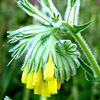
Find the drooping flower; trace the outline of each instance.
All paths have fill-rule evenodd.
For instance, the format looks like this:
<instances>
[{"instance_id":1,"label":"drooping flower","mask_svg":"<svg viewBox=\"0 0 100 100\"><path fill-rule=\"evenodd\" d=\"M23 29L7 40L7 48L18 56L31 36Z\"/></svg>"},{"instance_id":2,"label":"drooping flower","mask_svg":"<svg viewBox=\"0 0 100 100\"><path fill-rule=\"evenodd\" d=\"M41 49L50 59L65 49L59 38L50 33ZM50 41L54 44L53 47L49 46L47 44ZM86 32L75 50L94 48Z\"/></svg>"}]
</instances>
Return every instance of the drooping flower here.
<instances>
[{"instance_id":1,"label":"drooping flower","mask_svg":"<svg viewBox=\"0 0 100 100\"><path fill-rule=\"evenodd\" d=\"M57 94L57 89L60 89L60 85L61 83L57 81L57 80L54 76L54 64L51 57L50 56L49 60L46 65L44 71L44 78L42 75L41 66L37 73L36 71L34 72L30 72L27 76L27 68L28 66L25 67L22 75L22 83L25 83L26 84L26 88L30 89L34 89L34 94L39 94L45 97L50 97L52 93L53 94Z\"/></svg>"},{"instance_id":2,"label":"drooping flower","mask_svg":"<svg viewBox=\"0 0 100 100\"><path fill-rule=\"evenodd\" d=\"M53 79L54 75L54 64L51 57L50 57L48 62L45 67L44 74L44 80L49 80Z\"/></svg>"}]
</instances>

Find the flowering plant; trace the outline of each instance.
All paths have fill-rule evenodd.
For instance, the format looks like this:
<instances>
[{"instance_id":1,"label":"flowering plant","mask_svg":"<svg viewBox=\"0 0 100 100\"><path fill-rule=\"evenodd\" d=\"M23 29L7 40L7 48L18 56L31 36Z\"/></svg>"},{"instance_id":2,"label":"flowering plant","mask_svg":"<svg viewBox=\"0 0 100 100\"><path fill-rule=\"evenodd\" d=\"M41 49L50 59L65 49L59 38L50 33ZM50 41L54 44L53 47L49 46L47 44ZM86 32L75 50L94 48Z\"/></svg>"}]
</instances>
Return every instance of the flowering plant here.
<instances>
[{"instance_id":1,"label":"flowering plant","mask_svg":"<svg viewBox=\"0 0 100 100\"><path fill-rule=\"evenodd\" d=\"M21 68L23 72L22 77L22 82L26 84L26 88L33 89L34 89L34 94L39 94L45 97L50 97L52 93L53 94L57 94L57 90L60 89L61 83L64 83L65 79L67 82L70 78L70 76L72 76L76 74L76 70L80 65L85 71L87 80L91 80L96 82L100 82L100 69L91 51L81 35L80 32L87 28L90 24L91 22L82 25L78 25L78 16L79 12L80 0L68 0L68 4L63 21L62 17L55 7L52 1L50 0L38 0L39 2L42 6L47 12L48 16L42 13L36 8L32 5L26 0L20 0L17 2L19 7L23 9L26 13L40 21L40 25L31 25L23 27L20 28L14 31L8 31L9 35L7 37L12 39L8 41L11 43L18 43L16 46L10 49L10 52L13 52L12 57L13 57L11 61L10 61L8 65L12 62L13 59L18 59L21 55L22 57L23 53L27 51L27 56L26 54L25 60ZM67 34L71 34L74 37L78 44L82 49L87 58L91 65L92 66L88 66L80 57L80 53L77 49L77 45L72 43L71 40L63 40L59 37L58 33L59 33L64 36Z\"/></svg>"}]
</instances>

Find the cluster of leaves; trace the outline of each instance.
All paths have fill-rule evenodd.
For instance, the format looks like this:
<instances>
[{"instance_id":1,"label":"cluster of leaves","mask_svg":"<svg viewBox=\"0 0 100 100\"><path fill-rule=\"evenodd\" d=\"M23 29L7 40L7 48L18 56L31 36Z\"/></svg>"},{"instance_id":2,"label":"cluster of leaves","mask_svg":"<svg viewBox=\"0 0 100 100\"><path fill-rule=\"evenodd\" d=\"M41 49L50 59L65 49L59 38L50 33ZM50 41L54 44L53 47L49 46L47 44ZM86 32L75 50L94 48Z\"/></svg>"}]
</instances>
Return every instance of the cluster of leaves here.
<instances>
[{"instance_id":1,"label":"cluster of leaves","mask_svg":"<svg viewBox=\"0 0 100 100\"><path fill-rule=\"evenodd\" d=\"M76 67L77 69L80 65L80 61L79 63L78 58L80 58L80 54L77 50L77 45L76 44L72 44L70 40L60 40L59 43L57 42L55 47L57 54L56 53L56 58L55 58L57 61L57 66L58 68L56 69L60 69L60 72L63 72L63 75L59 75L63 77L64 76L67 81L69 80L71 75L75 75L76 73Z\"/></svg>"}]
</instances>

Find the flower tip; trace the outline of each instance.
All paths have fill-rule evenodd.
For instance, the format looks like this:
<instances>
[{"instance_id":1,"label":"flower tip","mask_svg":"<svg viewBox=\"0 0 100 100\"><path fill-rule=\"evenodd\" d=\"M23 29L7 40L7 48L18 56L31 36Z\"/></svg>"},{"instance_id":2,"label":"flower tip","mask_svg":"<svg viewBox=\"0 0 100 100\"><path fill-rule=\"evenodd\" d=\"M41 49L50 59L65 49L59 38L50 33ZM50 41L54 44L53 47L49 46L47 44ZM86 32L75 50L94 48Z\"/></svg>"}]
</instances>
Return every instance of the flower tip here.
<instances>
[{"instance_id":1,"label":"flower tip","mask_svg":"<svg viewBox=\"0 0 100 100\"><path fill-rule=\"evenodd\" d=\"M57 84L57 89L59 90L61 87L61 82L58 81Z\"/></svg>"},{"instance_id":2,"label":"flower tip","mask_svg":"<svg viewBox=\"0 0 100 100\"><path fill-rule=\"evenodd\" d=\"M68 83L69 79L68 76L66 80Z\"/></svg>"}]
</instances>

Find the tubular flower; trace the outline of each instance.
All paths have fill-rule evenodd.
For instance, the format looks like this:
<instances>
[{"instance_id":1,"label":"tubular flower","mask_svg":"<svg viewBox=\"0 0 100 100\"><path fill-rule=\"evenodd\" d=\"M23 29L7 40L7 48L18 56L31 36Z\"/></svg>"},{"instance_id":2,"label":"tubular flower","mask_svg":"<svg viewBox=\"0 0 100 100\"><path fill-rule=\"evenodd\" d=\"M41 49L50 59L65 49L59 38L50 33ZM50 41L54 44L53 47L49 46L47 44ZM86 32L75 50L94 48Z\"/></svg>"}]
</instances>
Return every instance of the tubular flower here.
<instances>
[{"instance_id":1,"label":"tubular flower","mask_svg":"<svg viewBox=\"0 0 100 100\"><path fill-rule=\"evenodd\" d=\"M34 89L34 94L39 94L45 97L50 97L52 93L53 94L57 94L57 89L60 89L60 82L58 82L56 78L54 76L54 64L51 57L50 56L49 60L46 65L44 71L44 79L42 75L41 66L37 73L36 71L34 72L29 72L27 76L27 66L25 67L22 75L22 83L26 83L26 88L30 89Z\"/></svg>"},{"instance_id":2,"label":"tubular flower","mask_svg":"<svg viewBox=\"0 0 100 100\"><path fill-rule=\"evenodd\" d=\"M51 57L49 58L49 62L46 64L44 72L44 80L49 80L53 79L54 75L54 64Z\"/></svg>"}]
</instances>

